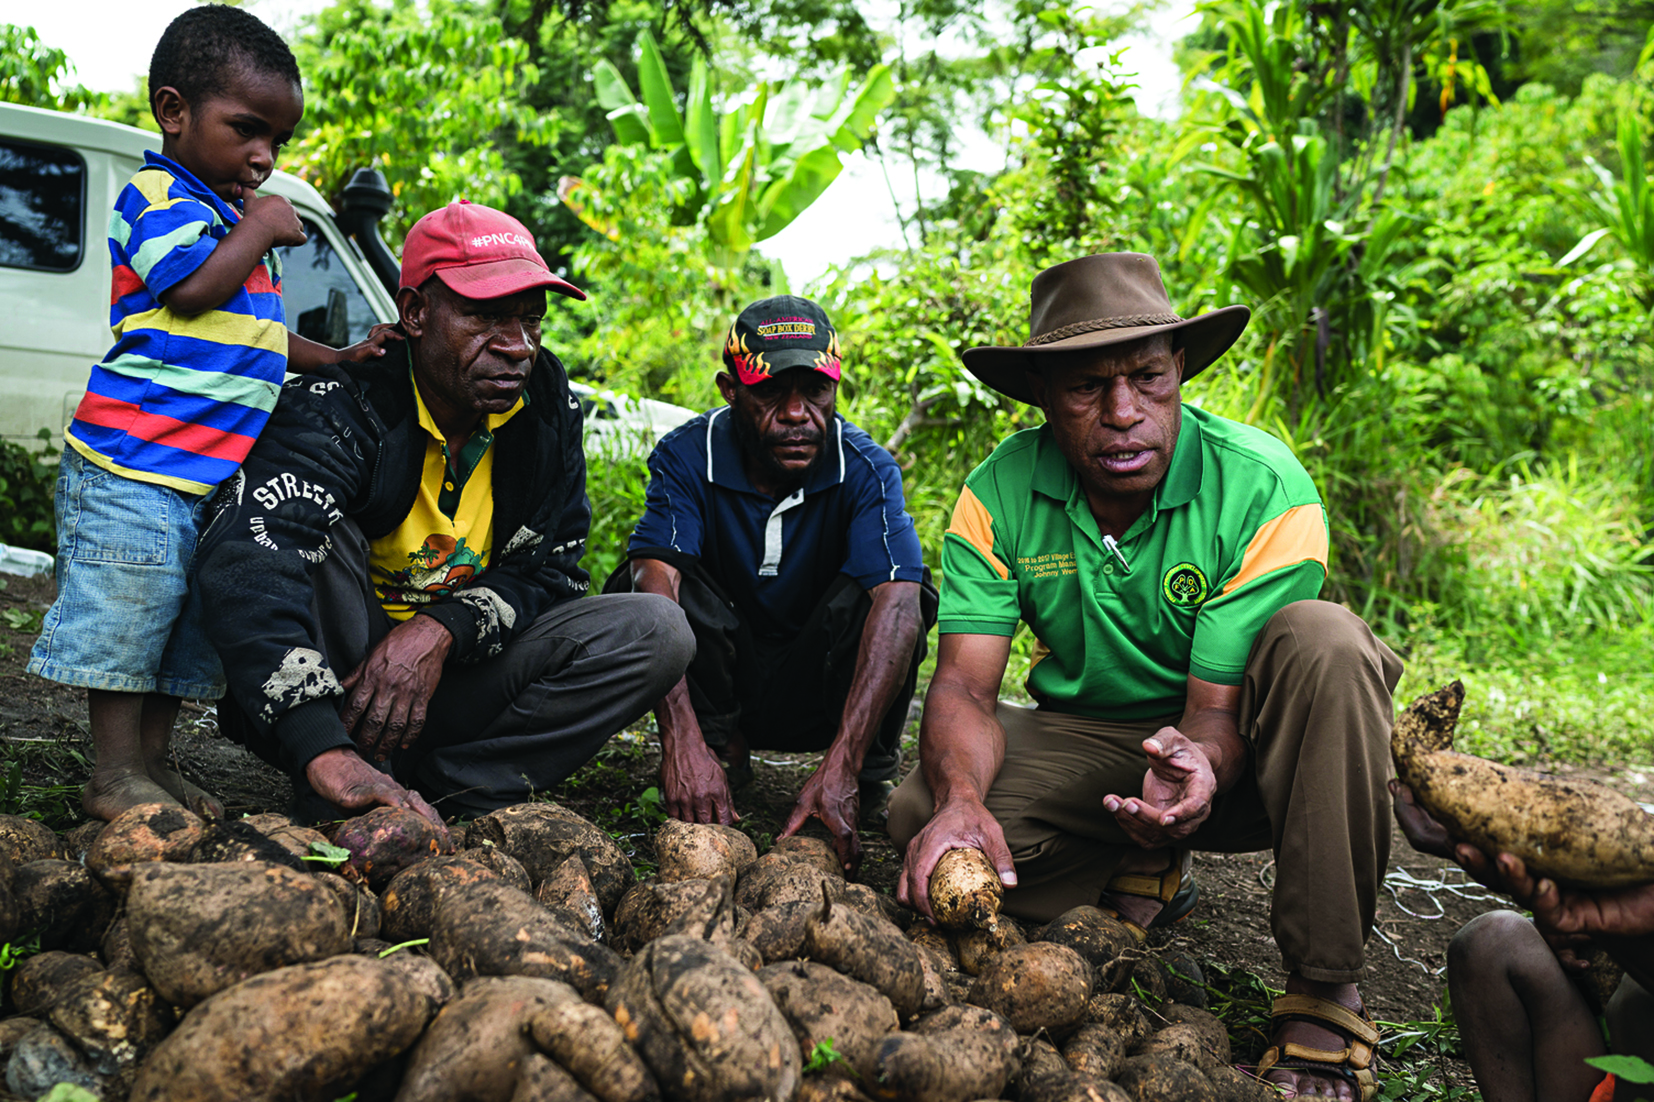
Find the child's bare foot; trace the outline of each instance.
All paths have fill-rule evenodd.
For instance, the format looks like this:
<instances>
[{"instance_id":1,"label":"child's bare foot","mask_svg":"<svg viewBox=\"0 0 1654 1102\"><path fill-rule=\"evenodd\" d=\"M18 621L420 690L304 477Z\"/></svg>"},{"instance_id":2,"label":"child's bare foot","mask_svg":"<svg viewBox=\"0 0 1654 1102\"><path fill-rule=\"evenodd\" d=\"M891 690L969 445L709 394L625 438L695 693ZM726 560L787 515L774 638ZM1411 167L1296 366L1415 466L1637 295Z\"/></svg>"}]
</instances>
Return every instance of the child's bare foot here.
<instances>
[{"instance_id":1,"label":"child's bare foot","mask_svg":"<svg viewBox=\"0 0 1654 1102\"><path fill-rule=\"evenodd\" d=\"M91 777L82 790L82 806L86 813L93 818L110 821L134 806L149 803L178 803L176 798L144 772L135 768L107 767L95 767Z\"/></svg>"},{"instance_id":2,"label":"child's bare foot","mask_svg":"<svg viewBox=\"0 0 1654 1102\"><path fill-rule=\"evenodd\" d=\"M209 793L185 779L182 775L163 764L152 765L147 768L148 777L176 800L198 815L222 818L224 811L221 802Z\"/></svg>"}]
</instances>

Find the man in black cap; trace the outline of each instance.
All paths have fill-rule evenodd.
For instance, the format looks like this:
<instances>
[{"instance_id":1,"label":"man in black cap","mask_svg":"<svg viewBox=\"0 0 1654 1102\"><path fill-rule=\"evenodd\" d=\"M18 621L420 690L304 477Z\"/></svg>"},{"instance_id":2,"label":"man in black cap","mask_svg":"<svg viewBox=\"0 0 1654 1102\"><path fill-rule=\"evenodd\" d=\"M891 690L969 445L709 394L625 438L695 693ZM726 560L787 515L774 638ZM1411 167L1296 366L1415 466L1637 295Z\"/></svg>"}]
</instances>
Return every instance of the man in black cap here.
<instances>
[{"instance_id":1,"label":"man in black cap","mask_svg":"<svg viewBox=\"0 0 1654 1102\"><path fill-rule=\"evenodd\" d=\"M1001 872L1007 913L1045 922L1080 904L1111 910L1137 938L1186 914L1197 899L1188 852L1274 850L1277 868L1271 925L1288 975L1260 1071L1294 1096L1372 1097L1375 1030L1356 989L1388 854L1388 739L1400 662L1353 613L1317 598L1325 578L1329 534L1319 492L1286 445L1262 432L1181 403L1181 385L1219 357L1241 334L1250 313L1237 305L1185 320L1174 312L1152 257L1118 252L1082 258L1039 273L1031 288L1031 339L1022 347L969 349L965 366L994 389L1044 410L1046 423L1007 438L967 479L944 541L938 664L926 697L917 768L890 799L889 832L907 850L897 896L929 914L928 876L947 849L980 848ZM1019 621L1037 637L1027 683L1034 709L997 700Z\"/></svg>"},{"instance_id":2,"label":"man in black cap","mask_svg":"<svg viewBox=\"0 0 1654 1102\"><path fill-rule=\"evenodd\" d=\"M696 636L697 654L687 673L655 709L663 748L662 789L668 814L687 822L734 822L732 791L751 777L750 750L827 751L781 834L791 836L813 815L826 825L847 871L859 865L858 820L879 814L898 774L900 743L936 604L912 520L905 510L900 471L889 453L834 411L842 360L837 336L822 308L807 299L784 295L748 305L730 329L716 383L727 405L706 413L664 437L652 453L646 511L629 541L628 558L605 589L659 593L680 603Z\"/></svg>"}]
</instances>

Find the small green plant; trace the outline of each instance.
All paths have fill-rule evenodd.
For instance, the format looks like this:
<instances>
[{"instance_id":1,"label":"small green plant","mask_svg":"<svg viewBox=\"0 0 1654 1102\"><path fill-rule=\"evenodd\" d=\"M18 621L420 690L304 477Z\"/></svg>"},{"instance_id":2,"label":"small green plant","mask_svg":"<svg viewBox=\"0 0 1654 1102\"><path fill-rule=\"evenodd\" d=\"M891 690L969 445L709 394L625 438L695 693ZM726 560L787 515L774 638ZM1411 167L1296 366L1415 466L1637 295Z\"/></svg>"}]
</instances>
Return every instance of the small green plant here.
<instances>
[{"instance_id":1,"label":"small green plant","mask_svg":"<svg viewBox=\"0 0 1654 1102\"><path fill-rule=\"evenodd\" d=\"M1618 1080L1643 1085L1654 1085L1654 1065L1639 1057L1630 1055L1611 1055L1589 1058L1585 1061L1588 1065L1613 1075Z\"/></svg>"},{"instance_id":2,"label":"small green plant","mask_svg":"<svg viewBox=\"0 0 1654 1102\"><path fill-rule=\"evenodd\" d=\"M38 1102L99 1102L99 1096L78 1085L65 1082L60 1082L53 1087L50 1092L40 1098Z\"/></svg>"},{"instance_id":3,"label":"small green plant","mask_svg":"<svg viewBox=\"0 0 1654 1102\"><path fill-rule=\"evenodd\" d=\"M402 950L429 944L429 938L420 938L402 942L382 950L377 956L382 959Z\"/></svg>"},{"instance_id":4,"label":"small green plant","mask_svg":"<svg viewBox=\"0 0 1654 1102\"><path fill-rule=\"evenodd\" d=\"M15 607L0 608L0 621L11 630L27 634L38 634L41 629L44 614L38 610Z\"/></svg>"},{"instance_id":5,"label":"small green plant","mask_svg":"<svg viewBox=\"0 0 1654 1102\"><path fill-rule=\"evenodd\" d=\"M10 971L23 960L40 952L39 933L35 933L13 942L0 943L0 972Z\"/></svg>"},{"instance_id":6,"label":"small green plant","mask_svg":"<svg viewBox=\"0 0 1654 1102\"><path fill-rule=\"evenodd\" d=\"M348 849L330 844L324 841L315 841L310 844L309 851L301 860L321 864L330 869L336 869L349 860L351 853Z\"/></svg>"},{"instance_id":7,"label":"small green plant","mask_svg":"<svg viewBox=\"0 0 1654 1102\"><path fill-rule=\"evenodd\" d=\"M39 454L10 441L0 442L0 542L41 551L56 552L54 500L58 450L51 445L51 430L42 427L38 435L46 444Z\"/></svg>"},{"instance_id":8,"label":"small green plant","mask_svg":"<svg viewBox=\"0 0 1654 1102\"><path fill-rule=\"evenodd\" d=\"M805 1075L824 1071L833 1064L844 1062L844 1055L836 1051L834 1038L828 1037L817 1043L811 1051L802 1069ZM846 1064L845 1067L855 1076L860 1077L854 1068Z\"/></svg>"},{"instance_id":9,"label":"small green plant","mask_svg":"<svg viewBox=\"0 0 1654 1102\"><path fill-rule=\"evenodd\" d=\"M655 827L664 823L669 818L664 808L663 799L658 787L651 786L639 794L636 800L627 805L624 812L650 827Z\"/></svg>"}]
</instances>

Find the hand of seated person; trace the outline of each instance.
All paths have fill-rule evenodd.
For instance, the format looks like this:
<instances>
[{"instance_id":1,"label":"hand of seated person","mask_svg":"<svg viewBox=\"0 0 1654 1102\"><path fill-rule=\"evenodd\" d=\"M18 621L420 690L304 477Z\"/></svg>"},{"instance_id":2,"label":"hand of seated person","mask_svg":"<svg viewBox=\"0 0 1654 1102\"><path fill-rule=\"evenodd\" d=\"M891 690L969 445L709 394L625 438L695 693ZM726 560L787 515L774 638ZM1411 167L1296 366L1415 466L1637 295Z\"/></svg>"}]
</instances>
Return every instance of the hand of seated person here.
<instances>
[{"instance_id":1,"label":"hand of seated person","mask_svg":"<svg viewBox=\"0 0 1654 1102\"><path fill-rule=\"evenodd\" d=\"M373 326L365 339L338 351L338 361L358 363L369 362L385 355L387 344L392 341L401 341L405 339L395 323L381 323Z\"/></svg>"},{"instance_id":2,"label":"hand of seated person","mask_svg":"<svg viewBox=\"0 0 1654 1102\"><path fill-rule=\"evenodd\" d=\"M1103 805L1132 840L1145 848L1159 848L1189 837L1209 816L1217 789L1216 778L1210 762L1200 745L1169 726L1142 743L1149 762L1140 796L1105 795Z\"/></svg>"},{"instance_id":3,"label":"hand of seated person","mask_svg":"<svg viewBox=\"0 0 1654 1102\"><path fill-rule=\"evenodd\" d=\"M347 811L363 810L378 806L390 806L415 812L428 820L436 827L442 852L450 852L453 847L445 824L434 808L417 793L404 788L388 775L374 768L351 749L341 747L326 751L316 757L306 766L305 778L318 795L332 804Z\"/></svg>"},{"instance_id":4,"label":"hand of seated person","mask_svg":"<svg viewBox=\"0 0 1654 1102\"><path fill-rule=\"evenodd\" d=\"M859 868L863 853L858 831L860 796L857 773L830 752L802 788L795 807L779 837L793 837L812 815L820 820L833 836L834 849L847 877L854 878Z\"/></svg>"},{"instance_id":5,"label":"hand of seated person","mask_svg":"<svg viewBox=\"0 0 1654 1102\"><path fill-rule=\"evenodd\" d=\"M427 708L438 684L454 638L440 622L428 616L416 615L394 627L341 683L346 695L340 718L364 755L384 762L393 750L412 748L423 728Z\"/></svg>"}]
</instances>

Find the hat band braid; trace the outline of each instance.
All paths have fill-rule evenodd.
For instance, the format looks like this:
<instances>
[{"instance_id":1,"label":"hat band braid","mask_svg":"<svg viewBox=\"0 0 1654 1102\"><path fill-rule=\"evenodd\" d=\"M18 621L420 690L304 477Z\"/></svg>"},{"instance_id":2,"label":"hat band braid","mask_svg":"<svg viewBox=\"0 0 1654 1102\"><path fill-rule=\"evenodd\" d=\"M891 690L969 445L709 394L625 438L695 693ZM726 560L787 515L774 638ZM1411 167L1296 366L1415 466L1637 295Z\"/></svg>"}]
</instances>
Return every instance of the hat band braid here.
<instances>
[{"instance_id":1,"label":"hat band braid","mask_svg":"<svg viewBox=\"0 0 1654 1102\"><path fill-rule=\"evenodd\" d=\"M1174 324L1186 320L1173 313L1153 313L1149 314L1126 315L1072 323L1033 337L1022 347L1035 347L1091 332L1112 329Z\"/></svg>"}]
</instances>

